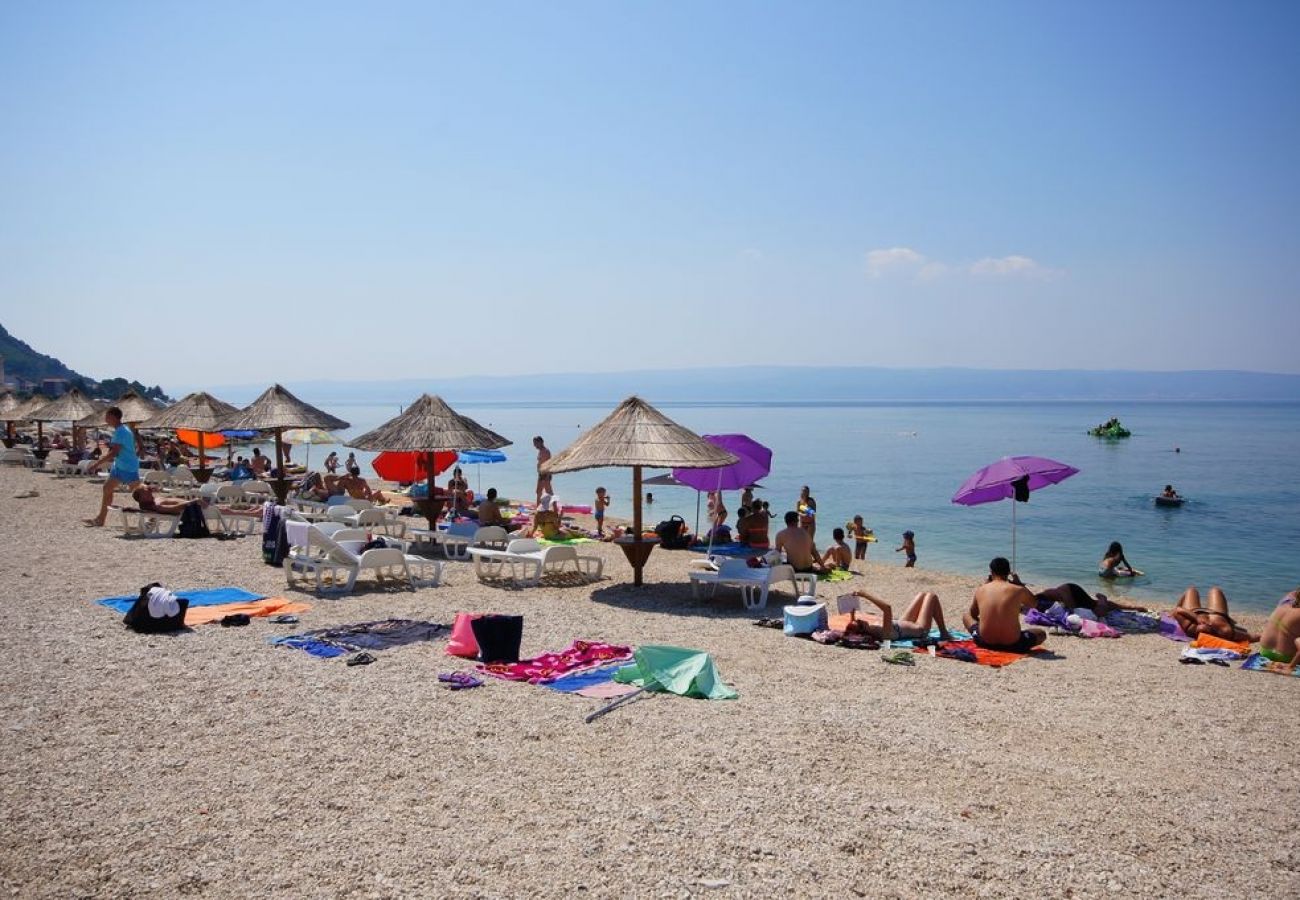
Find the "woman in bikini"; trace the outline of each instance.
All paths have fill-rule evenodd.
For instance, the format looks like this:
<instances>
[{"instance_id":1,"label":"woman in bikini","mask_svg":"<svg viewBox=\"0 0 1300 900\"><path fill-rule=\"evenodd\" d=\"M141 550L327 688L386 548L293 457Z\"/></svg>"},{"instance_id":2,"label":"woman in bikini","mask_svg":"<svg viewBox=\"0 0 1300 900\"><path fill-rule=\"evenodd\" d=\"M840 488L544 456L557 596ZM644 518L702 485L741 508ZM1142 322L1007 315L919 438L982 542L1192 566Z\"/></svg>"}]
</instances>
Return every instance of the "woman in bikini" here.
<instances>
[{"instance_id":1,"label":"woman in bikini","mask_svg":"<svg viewBox=\"0 0 1300 900\"><path fill-rule=\"evenodd\" d=\"M1131 566L1126 558L1121 544L1117 541L1110 544L1105 555L1098 565L1098 573L1101 578L1133 577L1142 573Z\"/></svg>"},{"instance_id":2,"label":"woman in bikini","mask_svg":"<svg viewBox=\"0 0 1300 900\"><path fill-rule=\"evenodd\" d=\"M879 640L899 640L924 638L928 636L932 627L938 628L940 640L947 641L952 639L944 620L942 607L936 594L932 592L921 592L916 595L899 620L894 621L891 606L864 590L857 590L852 595L866 600L880 610L881 616L867 615L861 617L858 611L852 611L849 632L864 633Z\"/></svg>"},{"instance_id":3,"label":"woman in bikini","mask_svg":"<svg viewBox=\"0 0 1300 900\"><path fill-rule=\"evenodd\" d=\"M1202 606L1198 590L1193 586L1186 590L1171 614L1185 633L1192 639L1203 633L1225 640L1239 642L1256 642L1260 635L1253 635L1230 618L1227 598L1219 587L1213 586L1208 593L1208 606Z\"/></svg>"},{"instance_id":4,"label":"woman in bikini","mask_svg":"<svg viewBox=\"0 0 1300 900\"><path fill-rule=\"evenodd\" d=\"M1271 662L1283 664L1292 672L1300 661L1300 587L1283 598L1270 616L1259 639L1259 654Z\"/></svg>"}]
</instances>

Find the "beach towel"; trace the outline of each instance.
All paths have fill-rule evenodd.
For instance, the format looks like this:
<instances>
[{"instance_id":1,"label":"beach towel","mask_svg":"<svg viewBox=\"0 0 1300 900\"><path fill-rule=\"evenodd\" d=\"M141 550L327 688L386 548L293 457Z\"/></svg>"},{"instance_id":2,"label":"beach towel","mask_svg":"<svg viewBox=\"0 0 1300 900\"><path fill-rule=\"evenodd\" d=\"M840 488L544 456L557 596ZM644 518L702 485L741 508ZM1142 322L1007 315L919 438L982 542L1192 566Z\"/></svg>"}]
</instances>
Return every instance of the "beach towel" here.
<instances>
[{"instance_id":1,"label":"beach towel","mask_svg":"<svg viewBox=\"0 0 1300 900\"><path fill-rule=\"evenodd\" d=\"M445 635L450 630L445 625L419 620L390 619L318 630L270 639L273 645L297 649L321 658L330 658L361 650L375 651L398 647L413 643L434 640Z\"/></svg>"},{"instance_id":2,"label":"beach towel","mask_svg":"<svg viewBox=\"0 0 1300 900\"><path fill-rule=\"evenodd\" d=\"M198 606L209 606L234 603L243 603L264 599L266 595L256 594L237 587L220 587L218 588L172 591L176 596L187 599L191 608ZM125 614L138 597L137 595L101 598L93 602Z\"/></svg>"},{"instance_id":3,"label":"beach towel","mask_svg":"<svg viewBox=\"0 0 1300 900\"><path fill-rule=\"evenodd\" d=\"M535 684L543 684L573 673L631 659L633 651L630 647L576 639L568 648L558 652L550 652L514 663L499 663L479 664L476 669L498 678Z\"/></svg>"},{"instance_id":4,"label":"beach towel","mask_svg":"<svg viewBox=\"0 0 1300 900\"><path fill-rule=\"evenodd\" d=\"M543 683L539 686L561 692L590 697L595 696L603 698L620 696L635 690L633 686L614 684L613 679L622 662L614 664L576 672ZM604 688L612 685L616 690L612 693Z\"/></svg>"},{"instance_id":5,"label":"beach towel","mask_svg":"<svg viewBox=\"0 0 1300 900\"><path fill-rule=\"evenodd\" d=\"M1178 642L1190 642L1191 638L1186 634L1176 620L1167 611L1160 614L1158 625L1158 633L1163 637L1170 640Z\"/></svg>"},{"instance_id":6,"label":"beach towel","mask_svg":"<svg viewBox=\"0 0 1300 900\"><path fill-rule=\"evenodd\" d=\"M558 539L535 538L539 545L546 546L569 546L596 542L593 538L587 537L570 537L572 538Z\"/></svg>"},{"instance_id":7,"label":"beach towel","mask_svg":"<svg viewBox=\"0 0 1300 900\"><path fill-rule=\"evenodd\" d=\"M829 572L820 573L817 580L830 583L836 583L849 580L855 576L852 571L840 569L835 569Z\"/></svg>"},{"instance_id":8,"label":"beach towel","mask_svg":"<svg viewBox=\"0 0 1300 900\"><path fill-rule=\"evenodd\" d=\"M747 544L736 542L714 543L710 551L708 541L698 541L691 544L688 549L699 551L704 550L714 555L741 558L764 554L766 550L755 548Z\"/></svg>"},{"instance_id":9,"label":"beach towel","mask_svg":"<svg viewBox=\"0 0 1300 900\"><path fill-rule=\"evenodd\" d=\"M1288 672L1285 664L1268 660L1258 653L1251 653L1242 664L1241 668L1246 670L1268 672L1274 674L1300 676L1300 667Z\"/></svg>"},{"instance_id":10,"label":"beach towel","mask_svg":"<svg viewBox=\"0 0 1300 900\"><path fill-rule=\"evenodd\" d=\"M1246 654L1227 649L1203 647L1199 648L1193 645L1189 645L1182 650L1181 657L1206 662L1218 661L1225 662L1233 662L1243 659Z\"/></svg>"},{"instance_id":11,"label":"beach towel","mask_svg":"<svg viewBox=\"0 0 1300 900\"><path fill-rule=\"evenodd\" d=\"M1156 616L1129 610L1114 610L1104 617L1105 624L1123 633L1135 634L1157 632L1160 627L1160 619Z\"/></svg>"},{"instance_id":12,"label":"beach towel","mask_svg":"<svg viewBox=\"0 0 1300 900\"><path fill-rule=\"evenodd\" d=\"M310 610L312 606L308 603L290 601L283 597L271 597L251 602L210 605L187 609L184 621L190 627L219 621L227 615L242 614L252 617L266 617L282 614L294 614Z\"/></svg>"},{"instance_id":13,"label":"beach towel","mask_svg":"<svg viewBox=\"0 0 1300 900\"><path fill-rule=\"evenodd\" d=\"M1239 658L1244 658L1250 654L1250 642L1238 642L1222 639L1212 635L1201 633L1191 642L1190 647L1196 649L1220 650L1237 653Z\"/></svg>"},{"instance_id":14,"label":"beach towel","mask_svg":"<svg viewBox=\"0 0 1300 900\"><path fill-rule=\"evenodd\" d=\"M1009 665L1025 658L1029 654L1023 654L1004 651L992 650L978 646L973 640L956 640L941 643L940 649L962 650L972 654L976 664L997 668ZM928 648L916 647L914 653L928 653ZM1038 646L1031 653L1039 652L1044 649Z\"/></svg>"}]
</instances>

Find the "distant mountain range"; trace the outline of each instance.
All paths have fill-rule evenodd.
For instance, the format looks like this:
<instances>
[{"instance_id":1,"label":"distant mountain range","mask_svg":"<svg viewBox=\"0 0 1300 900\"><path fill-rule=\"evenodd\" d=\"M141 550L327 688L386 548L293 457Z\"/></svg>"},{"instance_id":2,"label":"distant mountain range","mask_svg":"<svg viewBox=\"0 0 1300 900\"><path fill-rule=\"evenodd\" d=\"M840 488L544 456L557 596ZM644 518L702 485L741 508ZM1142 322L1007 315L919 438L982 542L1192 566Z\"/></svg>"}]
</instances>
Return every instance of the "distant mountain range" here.
<instances>
[{"instance_id":1,"label":"distant mountain range","mask_svg":"<svg viewBox=\"0 0 1300 900\"><path fill-rule=\"evenodd\" d=\"M1300 375L1231 371L1173 371L995 370L950 368L795 367L761 366L615 372L386 380L285 380L287 388L314 402L403 403L425 392L442 394L449 402L548 402L613 403L635 392L653 402L773 403L879 401L1079 401L1138 400L1300 401ZM268 386L263 383L201 387L232 403L246 403Z\"/></svg>"},{"instance_id":2,"label":"distant mountain range","mask_svg":"<svg viewBox=\"0 0 1300 900\"><path fill-rule=\"evenodd\" d=\"M5 384L24 392L38 391L45 379L62 379L91 396L113 399L132 389L152 399L166 401L170 399L159 386L147 387L126 377L97 380L81 374L54 357L41 353L0 326L0 356L3 360L3 380Z\"/></svg>"}]
</instances>

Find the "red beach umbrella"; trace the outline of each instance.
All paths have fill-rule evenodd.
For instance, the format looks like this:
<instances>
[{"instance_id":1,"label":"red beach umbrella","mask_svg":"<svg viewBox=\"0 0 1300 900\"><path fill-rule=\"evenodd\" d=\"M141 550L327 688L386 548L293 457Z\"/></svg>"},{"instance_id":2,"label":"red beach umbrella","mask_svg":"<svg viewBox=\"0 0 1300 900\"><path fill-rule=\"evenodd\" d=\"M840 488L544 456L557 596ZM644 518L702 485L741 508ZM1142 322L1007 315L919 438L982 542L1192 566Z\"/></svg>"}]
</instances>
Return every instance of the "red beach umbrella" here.
<instances>
[{"instance_id":1,"label":"red beach umbrella","mask_svg":"<svg viewBox=\"0 0 1300 900\"><path fill-rule=\"evenodd\" d=\"M430 476L426 466L426 454L418 451L386 451L380 453L372 462L373 469L380 478L390 481L409 483L425 480ZM434 476L441 474L456 462L458 454L454 451L438 451L433 454L434 458Z\"/></svg>"}]
</instances>

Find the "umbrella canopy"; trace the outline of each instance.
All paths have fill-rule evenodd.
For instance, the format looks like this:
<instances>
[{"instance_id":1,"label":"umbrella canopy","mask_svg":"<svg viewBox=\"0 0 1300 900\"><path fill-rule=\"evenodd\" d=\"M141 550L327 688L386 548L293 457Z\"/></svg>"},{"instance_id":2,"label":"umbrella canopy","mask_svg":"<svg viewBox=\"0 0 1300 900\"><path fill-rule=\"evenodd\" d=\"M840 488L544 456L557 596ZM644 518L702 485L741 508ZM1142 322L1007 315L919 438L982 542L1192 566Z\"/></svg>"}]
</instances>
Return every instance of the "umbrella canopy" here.
<instances>
[{"instance_id":1,"label":"umbrella canopy","mask_svg":"<svg viewBox=\"0 0 1300 900\"><path fill-rule=\"evenodd\" d=\"M672 475L677 481L701 491L722 490L740 490L754 484L770 473L772 450L743 434L725 434L721 435L704 435L703 439L737 456L737 462L728 466L707 469L691 468L675 468Z\"/></svg>"},{"instance_id":2,"label":"umbrella canopy","mask_svg":"<svg viewBox=\"0 0 1300 900\"><path fill-rule=\"evenodd\" d=\"M975 472L959 489L952 499L953 504L977 505L1011 498L1021 502L1027 502L1030 492L1062 481L1078 473L1078 468L1051 459L1033 456L1006 457ZM1012 570L1016 568L1016 504L1012 503Z\"/></svg>"},{"instance_id":3,"label":"umbrella canopy","mask_svg":"<svg viewBox=\"0 0 1300 900\"><path fill-rule=\"evenodd\" d=\"M633 684L652 692L667 692L686 697L715 700L736 699L739 694L723 681L711 656L706 652L665 645L643 645L634 651L635 664L621 668L615 674L614 680L620 683Z\"/></svg>"},{"instance_id":4,"label":"umbrella canopy","mask_svg":"<svg viewBox=\"0 0 1300 900\"><path fill-rule=\"evenodd\" d=\"M116 406L122 410L122 421L127 424L138 425L156 416L164 407L160 404L144 397L133 390L126 392L108 406Z\"/></svg>"},{"instance_id":5,"label":"umbrella canopy","mask_svg":"<svg viewBox=\"0 0 1300 900\"><path fill-rule=\"evenodd\" d=\"M317 428L296 428L287 430L283 433L283 438L286 443L297 445L308 445L333 444L339 443L338 439L330 432Z\"/></svg>"},{"instance_id":6,"label":"umbrella canopy","mask_svg":"<svg viewBox=\"0 0 1300 900\"><path fill-rule=\"evenodd\" d=\"M1078 468L1050 459L1033 456L1016 456L1004 458L975 472L959 489L952 499L953 504L976 505L1011 498L1016 495L1016 483L1026 479L1023 483L1030 492L1062 481L1078 473Z\"/></svg>"},{"instance_id":7,"label":"umbrella canopy","mask_svg":"<svg viewBox=\"0 0 1300 900\"><path fill-rule=\"evenodd\" d=\"M349 424L301 400L278 383L269 388L248 406L223 422L220 429L210 430L278 430L302 428L337 429L346 429Z\"/></svg>"},{"instance_id":8,"label":"umbrella canopy","mask_svg":"<svg viewBox=\"0 0 1300 900\"><path fill-rule=\"evenodd\" d=\"M434 529L442 504L435 498L433 480L437 470L436 452L481 449L497 449L511 444L509 440L456 412L438 396L424 394L398 416L375 429L348 442L346 446L367 451L412 451L424 454L428 494L424 506L430 529Z\"/></svg>"},{"instance_id":9,"label":"umbrella canopy","mask_svg":"<svg viewBox=\"0 0 1300 900\"><path fill-rule=\"evenodd\" d=\"M0 420L1 420L25 404L11 391L5 391L0 397Z\"/></svg>"},{"instance_id":10,"label":"umbrella canopy","mask_svg":"<svg viewBox=\"0 0 1300 900\"><path fill-rule=\"evenodd\" d=\"M280 384L275 384L244 409L222 423L221 430L270 430L274 432L276 452L276 469L278 476L272 481L278 500L284 503L288 492L288 482L284 475L284 443L283 434L286 429L307 428L330 429L346 429L350 424L300 400Z\"/></svg>"},{"instance_id":11,"label":"umbrella canopy","mask_svg":"<svg viewBox=\"0 0 1300 900\"><path fill-rule=\"evenodd\" d=\"M204 392L194 392L140 424L142 428L176 430L178 439L199 449L199 465L198 476L201 480L207 477L206 457L205 450L221 446L224 441L212 433L219 431L223 422L238 412L237 408Z\"/></svg>"},{"instance_id":12,"label":"umbrella canopy","mask_svg":"<svg viewBox=\"0 0 1300 900\"><path fill-rule=\"evenodd\" d=\"M76 427L89 428L94 428L105 424L104 417L104 411L108 408L110 404L104 401L92 400L91 403L95 407L96 411L84 417L76 423Z\"/></svg>"},{"instance_id":13,"label":"umbrella canopy","mask_svg":"<svg viewBox=\"0 0 1300 900\"><path fill-rule=\"evenodd\" d=\"M714 468L731 465L739 460L736 455L713 444L673 421L638 397L633 396L625 400L607 417L562 452L552 457L542 468L544 475L602 467L631 467L633 471L633 536L619 542L634 571L634 584L640 585L645 562L655 543L642 540L642 468Z\"/></svg>"},{"instance_id":14,"label":"umbrella canopy","mask_svg":"<svg viewBox=\"0 0 1300 900\"><path fill-rule=\"evenodd\" d=\"M506 455L498 450L475 450L462 451L458 454L457 461L460 465L479 464L488 464L501 463L507 460Z\"/></svg>"},{"instance_id":15,"label":"umbrella canopy","mask_svg":"<svg viewBox=\"0 0 1300 900\"><path fill-rule=\"evenodd\" d=\"M27 421L44 422L65 422L75 423L86 417L98 412L94 404L79 389L74 387L60 397L41 406L26 416Z\"/></svg>"},{"instance_id":16,"label":"umbrella canopy","mask_svg":"<svg viewBox=\"0 0 1300 900\"><path fill-rule=\"evenodd\" d=\"M379 454L372 462L372 467L378 476L388 481L411 483L427 479L429 475L427 467L427 454L414 451L386 451ZM434 455L434 468L433 475L438 475L457 462L457 454L453 451L436 451Z\"/></svg>"}]
</instances>

